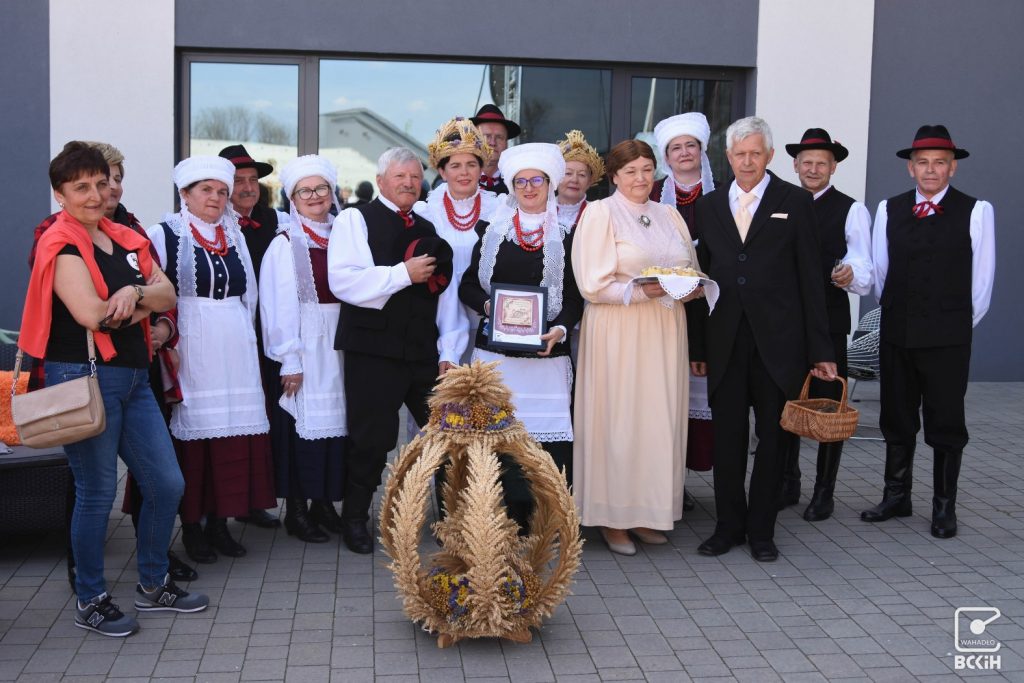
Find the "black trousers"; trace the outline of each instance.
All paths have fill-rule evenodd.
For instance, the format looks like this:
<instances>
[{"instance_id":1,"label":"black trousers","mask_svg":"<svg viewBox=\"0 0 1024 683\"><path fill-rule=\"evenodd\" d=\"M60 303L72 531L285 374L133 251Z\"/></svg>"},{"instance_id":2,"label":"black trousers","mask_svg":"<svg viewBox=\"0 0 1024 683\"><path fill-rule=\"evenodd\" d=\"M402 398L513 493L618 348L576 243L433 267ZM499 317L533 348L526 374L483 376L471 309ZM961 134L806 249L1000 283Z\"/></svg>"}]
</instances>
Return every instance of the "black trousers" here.
<instances>
[{"instance_id":1,"label":"black trousers","mask_svg":"<svg viewBox=\"0 0 1024 683\"><path fill-rule=\"evenodd\" d=\"M437 357L421 361L409 361L347 351L344 356L345 388L350 450L345 459L346 486L351 485L372 491L377 487L386 464L387 453L396 446L399 432L399 419L398 412L404 403L420 427L426 424L429 414L427 399L435 385L439 370Z\"/></svg>"},{"instance_id":2,"label":"black trousers","mask_svg":"<svg viewBox=\"0 0 1024 683\"><path fill-rule=\"evenodd\" d=\"M726 373L709 399L713 415L714 455L713 474L717 517L716 534L730 537L745 533L751 541L771 540L774 535L778 498L786 456L795 437L781 429L779 423L786 396L771 377L759 353L755 339L745 316L740 323ZM749 501L745 488L749 442L749 410L752 406L755 414L755 430L758 440L749 487Z\"/></svg>"},{"instance_id":3,"label":"black trousers","mask_svg":"<svg viewBox=\"0 0 1024 683\"><path fill-rule=\"evenodd\" d=\"M846 379L848 376L847 335L840 333L832 333L831 337L837 368L837 375ZM809 396L813 398L829 398L837 400L841 400L842 386L838 381L827 382L812 377Z\"/></svg>"},{"instance_id":4,"label":"black trousers","mask_svg":"<svg viewBox=\"0 0 1024 683\"><path fill-rule=\"evenodd\" d=\"M967 388L971 350L970 344L927 348L905 348L882 341L880 345L880 394L881 400L880 427L887 445L910 447L915 443L923 415L925 442L934 449L960 454L968 441L964 401Z\"/></svg>"}]
</instances>

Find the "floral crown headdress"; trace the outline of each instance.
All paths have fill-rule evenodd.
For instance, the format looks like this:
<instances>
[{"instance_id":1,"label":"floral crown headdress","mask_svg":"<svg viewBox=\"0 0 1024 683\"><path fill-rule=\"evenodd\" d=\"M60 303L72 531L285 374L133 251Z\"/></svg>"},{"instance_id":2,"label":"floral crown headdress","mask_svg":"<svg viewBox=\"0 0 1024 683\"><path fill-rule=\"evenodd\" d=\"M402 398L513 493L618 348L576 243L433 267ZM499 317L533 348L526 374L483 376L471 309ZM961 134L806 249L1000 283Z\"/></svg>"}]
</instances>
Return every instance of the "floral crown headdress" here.
<instances>
[{"instance_id":1,"label":"floral crown headdress","mask_svg":"<svg viewBox=\"0 0 1024 683\"><path fill-rule=\"evenodd\" d=\"M470 120L462 117L457 117L448 121L437 130L434 140L428 144L429 162L432 168L437 169L441 161L456 154L465 153L475 155L485 162L491 157L493 150L487 143L480 131Z\"/></svg>"}]
</instances>

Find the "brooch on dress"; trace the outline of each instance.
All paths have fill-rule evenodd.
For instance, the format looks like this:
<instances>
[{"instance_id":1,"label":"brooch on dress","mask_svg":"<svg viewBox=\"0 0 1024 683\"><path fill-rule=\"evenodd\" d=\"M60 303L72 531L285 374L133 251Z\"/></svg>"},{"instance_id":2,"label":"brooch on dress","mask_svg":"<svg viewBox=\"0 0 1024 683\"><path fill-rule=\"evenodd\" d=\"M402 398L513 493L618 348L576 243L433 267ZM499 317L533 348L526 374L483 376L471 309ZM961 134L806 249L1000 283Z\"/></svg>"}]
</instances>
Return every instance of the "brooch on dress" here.
<instances>
[{"instance_id":1,"label":"brooch on dress","mask_svg":"<svg viewBox=\"0 0 1024 683\"><path fill-rule=\"evenodd\" d=\"M643 227L648 228L651 223L651 219L645 214L641 214L637 220Z\"/></svg>"}]
</instances>

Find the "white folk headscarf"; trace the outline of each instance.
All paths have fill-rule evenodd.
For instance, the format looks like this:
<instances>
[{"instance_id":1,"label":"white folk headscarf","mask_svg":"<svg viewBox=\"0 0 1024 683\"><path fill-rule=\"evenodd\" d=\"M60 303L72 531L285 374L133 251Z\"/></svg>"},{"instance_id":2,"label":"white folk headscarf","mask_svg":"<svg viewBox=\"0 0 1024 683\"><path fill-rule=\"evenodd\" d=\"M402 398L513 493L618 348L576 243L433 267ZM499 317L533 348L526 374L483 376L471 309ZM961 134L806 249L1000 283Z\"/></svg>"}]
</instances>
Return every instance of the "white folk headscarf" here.
<instances>
[{"instance_id":1,"label":"white folk headscarf","mask_svg":"<svg viewBox=\"0 0 1024 683\"><path fill-rule=\"evenodd\" d=\"M710 135L710 126L704 114L697 112L691 112L673 116L659 122L655 127L654 131L660 163L666 163L665 155L670 142L677 137L687 135L697 139L701 145L701 178L703 194L707 194L714 190L714 180L707 152ZM676 186L671 169L668 169L659 203L676 206Z\"/></svg>"}]
</instances>

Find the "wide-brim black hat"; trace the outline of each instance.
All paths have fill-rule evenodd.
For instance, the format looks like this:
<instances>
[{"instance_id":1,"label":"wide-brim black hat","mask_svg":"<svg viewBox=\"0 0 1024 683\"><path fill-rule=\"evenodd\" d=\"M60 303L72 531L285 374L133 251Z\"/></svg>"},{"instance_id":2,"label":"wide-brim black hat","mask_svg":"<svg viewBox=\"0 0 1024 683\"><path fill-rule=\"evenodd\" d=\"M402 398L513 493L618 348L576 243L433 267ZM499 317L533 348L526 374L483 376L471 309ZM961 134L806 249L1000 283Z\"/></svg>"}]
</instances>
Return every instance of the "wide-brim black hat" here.
<instances>
[{"instance_id":1,"label":"wide-brim black hat","mask_svg":"<svg viewBox=\"0 0 1024 683\"><path fill-rule=\"evenodd\" d=\"M227 159L235 165L236 169L247 168L253 168L257 170L258 177L262 178L269 175L273 172L273 167L271 164L254 160L242 144L227 146L219 152L219 156Z\"/></svg>"},{"instance_id":2,"label":"wide-brim black hat","mask_svg":"<svg viewBox=\"0 0 1024 683\"><path fill-rule=\"evenodd\" d=\"M800 143L785 144L785 148L788 154L795 158L801 152L807 150L826 150L832 152L836 162L842 162L849 154L847 149L837 141L833 141L828 132L820 128L810 128L805 131Z\"/></svg>"},{"instance_id":3,"label":"wide-brim black hat","mask_svg":"<svg viewBox=\"0 0 1024 683\"><path fill-rule=\"evenodd\" d=\"M485 104L480 109L475 116L469 119L473 124L478 126L482 123L500 123L505 125L508 133L508 140L517 137L521 132L520 126L516 123L510 120L506 119L502 111L495 104Z\"/></svg>"},{"instance_id":4,"label":"wide-brim black hat","mask_svg":"<svg viewBox=\"0 0 1024 683\"><path fill-rule=\"evenodd\" d=\"M436 259L434 272L426 282L411 285L420 289L430 296L439 296L451 284L453 276L453 251L451 247L446 241L434 234L427 233L413 228L404 232L399 238L396 244L402 263L416 256L430 256Z\"/></svg>"},{"instance_id":5,"label":"wide-brim black hat","mask_svg":"<svg viewBox=\"0 0 1024 683\"><path fill-rule=\"evenodd\" d=\"M956 147L947 129L944 125L925 125L920 127L910 148L899 150L896 154L899 158L910 159L912 152L922 150L931 150L935 149L952 151L955 159L962 159L969 156L969 151Z\"/></svg>"}]
</instances>

